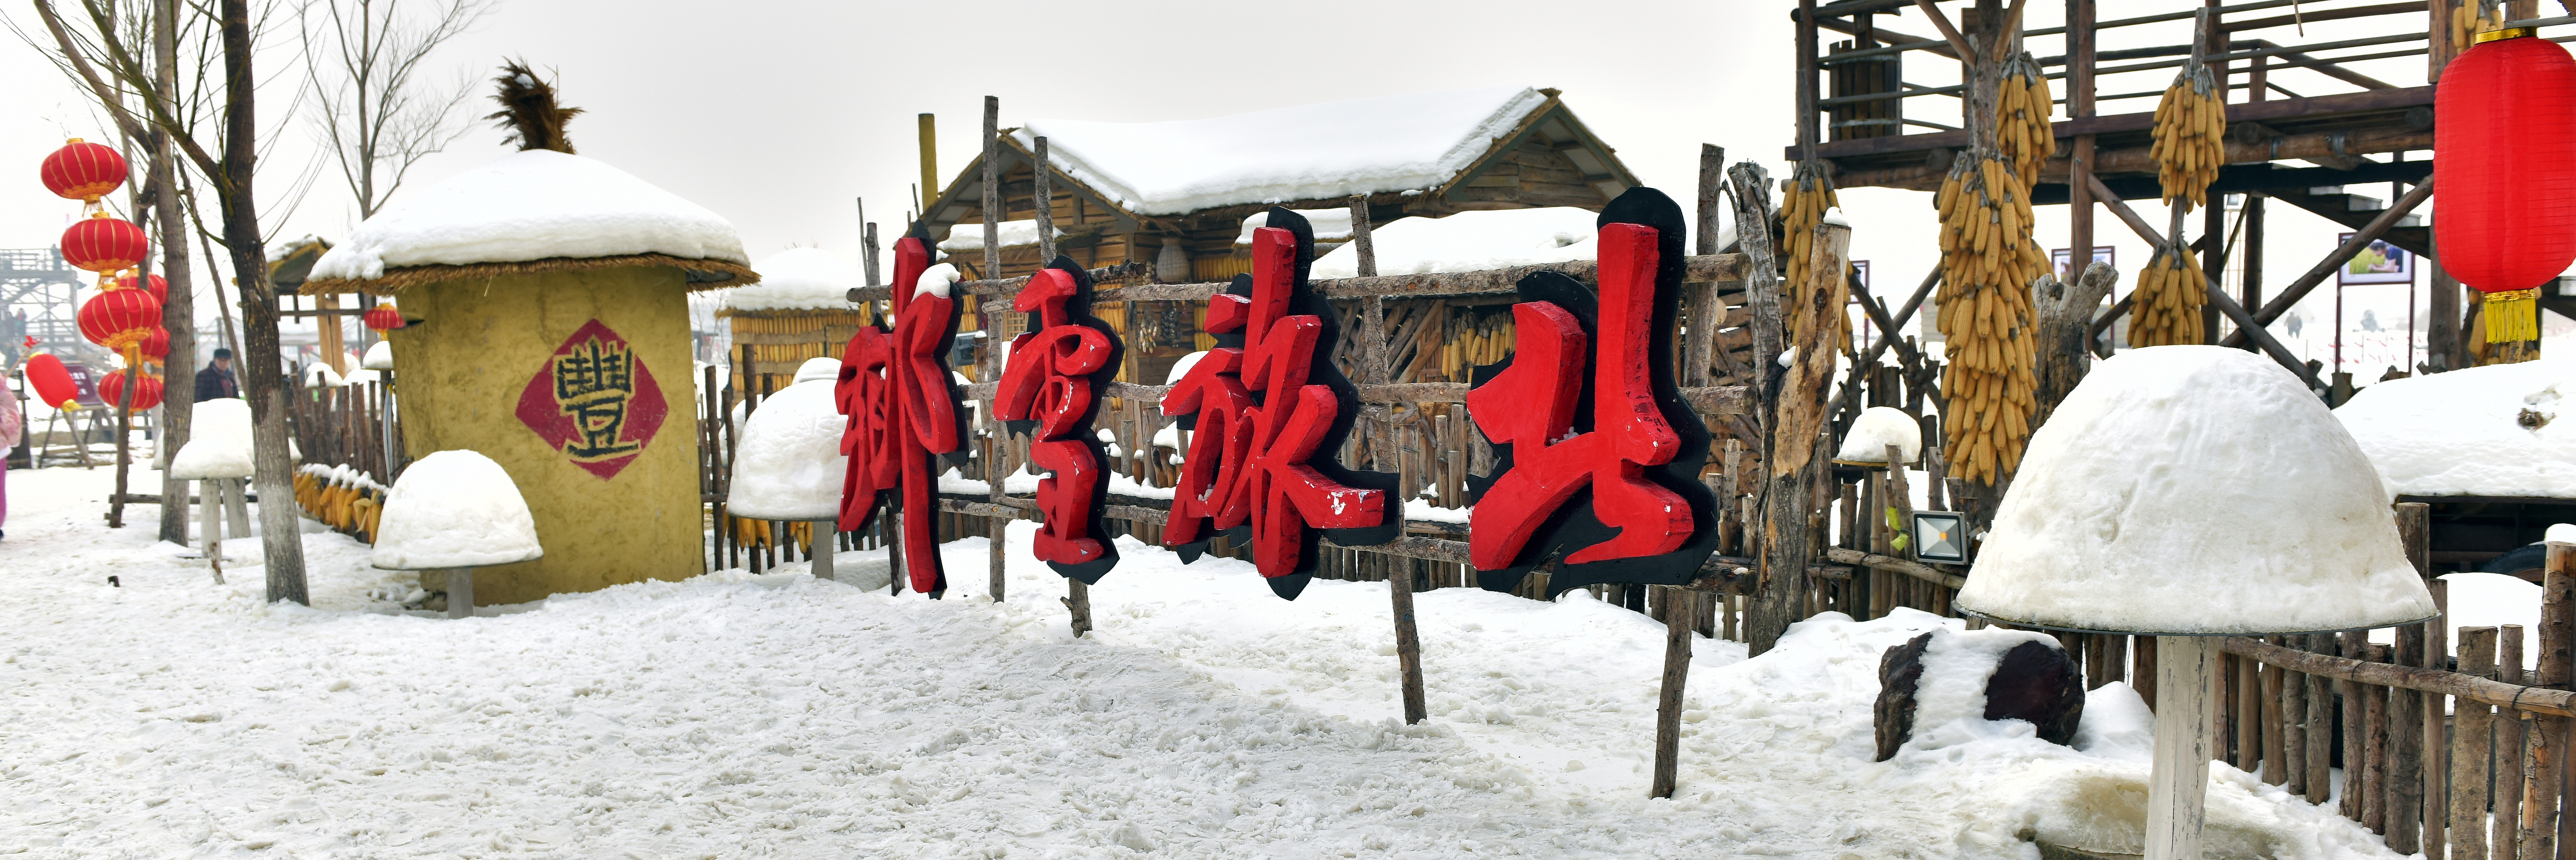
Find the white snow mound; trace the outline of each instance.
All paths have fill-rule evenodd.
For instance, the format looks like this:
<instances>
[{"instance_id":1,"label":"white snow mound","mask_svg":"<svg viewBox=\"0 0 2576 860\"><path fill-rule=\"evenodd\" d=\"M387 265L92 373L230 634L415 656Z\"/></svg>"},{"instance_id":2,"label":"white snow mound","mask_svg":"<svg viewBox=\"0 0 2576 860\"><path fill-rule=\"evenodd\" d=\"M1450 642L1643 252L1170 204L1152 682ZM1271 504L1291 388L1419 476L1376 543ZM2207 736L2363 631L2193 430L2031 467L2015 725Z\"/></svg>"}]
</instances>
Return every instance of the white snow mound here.
<instances>
[{"instance_id":1,"label":"white snow mound","mask_svg":"<svg viewBox=\"0 0 2576 860\"><path fill-rule=\"evenodd\" d=\"M858 264L836 253L818 248L791 248L769 256L752 265L760 277L759 283L726 289L721 300L723 310L741 312L784 310L852 310L858 306L848 300L847 291L864 286L866 280Z\"/></svg>"},{"instance_id":2,"label":"white snow mound","mask_svg":"<svg viewBox=\"0 0 2576 860\"><path fill-rule=\"evenodd\" d=\"M389 341L379 340L365 351L361 361L362 369L378 371L394 370L392 349Z\"/></svg>"},{"instance_id":3,"label":"white snow mound","mask_svg":"<svg viewBox=\"0 0 2576 860\"><path fill-rule=\"evenodd\" d=\"M372 558L373 566L384 569L413 570L493 566L534 560L544 555L529 509L511 477L500 465L476 451L459 449L435 452L409 465L387 494Z\"/></svg>"},{"instance_id":4,"label":"white snow mound","mask_svg":"<svg viewBox=\"0 0 2576 860\"><path fill-rule=\"evenodd\" d=\"M938 250L953 254L971 251L980 251L983 247L984 230L981 220L952 225L947 238L937 244ZM1035 219L999 222L996 226L998 247L1005 248L1039 245L1039 233ZM1066 234L1060 226L1055 232L1059 239Z\"/></svg>"},{"instance_id":5,"label":"white snow mound","mask_svg":"<svg viewBox=\"0 0 2576 860\"><path fill-rule=\"evenodd\" d=\"M192 407L190 439L172 457L168 467L171 477L187 480L218 478L245 478L254 475L252 421L248 401L238 398L220 398L197 403Z\"/></svg>"},{"instance_id":6,"label":"white snow mound","mask_svg":"<svg viewBox=\"0 0 2576 860\"><path fill-rule=\"evenodd\" d=\"M1882 463L1886 460L1885 449L1888 445L1897 445L1905 462L1910 463L1920 459L1922 450L1922 425L1911 415L1893 407L1870 407L1857 416L1835 456L1837 460L1862 463Z\"/></svg>"},{"instance_id":7,"label":"white snow mound","mask_svg":"<svg viewBox=\"0 0 2576 860\"><path fill-rule=\"evenodd\" d=\"M2362 391L2334 412L2377 468L2391 495L2576 498L2576 422L2558 422L2563 398L2576 393L2576 361L2543 359L2531 362L2480 367L2379 383Z\"/></svg>"},{"instance_id":8,"label":"white snow mound","mask_svg":"<svg viewBox=\"0 0 2576 860\"><path fill-rule=\"evenodd\" d=\"M1491 88L1386 96L1299 106L1208 119L1134 123L1034 119L1012 135L1024 147L1032 147L1036 135L1049 137L1052 164L1138 215L1171 215L1230 205L1344 198L1356 194L1434 189L1447 183L1547 102L1547 97L1528 87Z\"/></svg>"},{"instance_id":9,"label":"white snow mound","mask_svg":"<svg viewBox=\"0 0 2576 860\"><path fill-rule=\"evenodd\" d=\"M681 258L748 263L735 227L715 213L599 161L549 150L518 151L410 194L360 225L316 263L311 278L373 279L390 269L417 266L520 262L554 258L592 258L654 253Z\"/></svg>"},{"instance_id":10,"label":"white snow mound","mask_svg":"<svg viewBox=\"0 0 2576 860\"><path fill-rule=\"evenodd\" d=\"M1597 258L1597 213L1576 207L1539 208L1461 212L1441 218L1403 218L1373 229L1372 240L1379 275L1461 272ZM1316 278L1354 277L1357 273L1357 248L1346 244L1317 258L1310 275Z\"/></svg>"},{"instance_id":11,"label":"white snow mound","mask_svg":"<svg viewBox=\"0 0 2576 860\"><path fill-rule=\"evenodd\" d=\"M727 510L747 518L779 520L819 520L837 518L848 458L838 450L846 420L837 412L832 381L801 381L762 401L741 429Z\"/></svg>"},{"instance_id":12,"label":"white snow mound","mask_svg":"<svg viewBox=\"0 0 2576 860\"><path fill-rule=\"evenodd\" d=\"M1916 685L1916 717L1904 750L1938 750L1988 738L2037 735L2035 727L2022 720L1987 720L1984 716L1987 704L1986 686L2006 652L2025 642L2042 642L2053 648L2062 648L2053 636L2041 632L1996 629L1970 631L1943 626L1931 629L1932 637L1922 657L1923 672Z\"/></svg>"},{"instance_id":13,"label":"white snow mound","mask_svg":"<svg viewBox=\"0 0 2576 860\"><path fill-rule=\"evenodd\" d=\"M837 382L842 360L828 357L809 358L799 366L791 384L819 380L825 380Z\"/></svg>"},{"instance_id":14,"label":"white snow mound","mask_svg":"<svg viewBox=\"0 0 2576 860\"><path fill-rule=\"evenodd\" d=\"M2169 346L2134 350L2097 364L2034 436L1957 603L1959 608L2025 626L2134 633L2257 634L2370 628L2416 621L2435 614L2430 594L2404 556L2386 494L2357 443L2299 381L2265 357L2215 346Z\"/></svg>"}]
</instances>

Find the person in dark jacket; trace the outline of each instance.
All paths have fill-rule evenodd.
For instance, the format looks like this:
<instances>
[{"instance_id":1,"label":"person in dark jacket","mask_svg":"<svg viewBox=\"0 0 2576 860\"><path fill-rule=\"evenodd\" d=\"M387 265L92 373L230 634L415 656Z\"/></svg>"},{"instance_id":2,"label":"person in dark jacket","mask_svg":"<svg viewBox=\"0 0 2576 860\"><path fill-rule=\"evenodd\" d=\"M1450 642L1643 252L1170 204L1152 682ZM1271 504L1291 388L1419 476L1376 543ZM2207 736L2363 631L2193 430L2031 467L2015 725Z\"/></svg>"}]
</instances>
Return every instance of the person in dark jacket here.
<instances>
[{"instance_id":1,"label":"person in dark jacket","mask_svg":"<svg viewBox=\"0 0 2576 860\"><path fill-rule=\"evenodd\" d=\"M239 397L238 383L230 367L233 352L225 348L219 348L214 351L212 362L197 373L194 402L202 402L214 399Z\"/></svg>"}]
</instances>

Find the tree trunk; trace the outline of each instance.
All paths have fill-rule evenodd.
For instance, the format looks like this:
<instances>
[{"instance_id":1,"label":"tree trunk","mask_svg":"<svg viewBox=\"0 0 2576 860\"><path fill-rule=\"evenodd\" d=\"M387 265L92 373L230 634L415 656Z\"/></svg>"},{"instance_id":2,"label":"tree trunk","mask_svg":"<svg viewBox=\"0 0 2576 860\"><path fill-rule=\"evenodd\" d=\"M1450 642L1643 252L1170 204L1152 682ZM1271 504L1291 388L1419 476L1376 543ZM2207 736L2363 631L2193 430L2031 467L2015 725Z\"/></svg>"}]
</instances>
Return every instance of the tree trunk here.
<instances>
[{"instance_id":1,"label":"tree trunk","mask_svg":"<svg viewBox=\"0 0 2576 860\"><path fill-rule=\"evenodd\" d=\"M164 466L160 539L183 545L189 543L187 498L190 481L170 478L166 466L178 448L189 442L192 424L195 356L192 284L186 216L182 210L175 174L176 154L167 132L153 134L149 183L156 191L154 213L162 254L161 266L170 289L163 307L163 326L169 336L169 351L164 361L165 390L159 459ZM154 13L152 34L155 65L155 89L165 102L176 98L176 0L160 0Z\"/></svg>"},{"instance_id":2,"label":"tree trunk","mask_svg":"<svg viewBox=\"0 0 2576 860\"><path fill-rule=\"evenodd\" d=\"M2034 295L2039 340L2036 403L2030 426L2036 428L2044 422L2057 404L2079 383L2090 366L2090 319L2117 279L2117 271L2107 264L2096 262L2088 265L2074 283L2061 283L2052 276L2043 278Z\"/></svg>"},{"instance_id":3,"label":"tree trunk","mask_svg":"<svg viewBox=\"0 0 2576 860\"><path fill-rule=\"evenodd\" d=\"M255 483L262 498L260 513L266 574L266 600L309 604L297 509L293 503L286 422L288 393L283 377L274 286L269 280L253 193L256 123L254 93L257 82L252 69L253 44L247 0L222 0L221 22L226 84L224 174L219 185L225 242L233 263L243 305L244 351L239 357L242 366L241 387L253 410Z\"/></svg>"}]
</instances>

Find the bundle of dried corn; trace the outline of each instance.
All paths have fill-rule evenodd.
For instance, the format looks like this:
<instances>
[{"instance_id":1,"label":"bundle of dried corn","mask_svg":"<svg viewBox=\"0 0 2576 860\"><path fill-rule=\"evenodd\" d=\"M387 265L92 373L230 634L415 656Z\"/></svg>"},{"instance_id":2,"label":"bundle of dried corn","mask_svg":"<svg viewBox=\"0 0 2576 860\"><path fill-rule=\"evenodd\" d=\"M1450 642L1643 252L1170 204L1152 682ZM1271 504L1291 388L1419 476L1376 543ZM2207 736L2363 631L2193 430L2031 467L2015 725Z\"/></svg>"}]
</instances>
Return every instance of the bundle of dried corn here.
<instances>
[{"instance_id":1,"label":"bundle of dried corn","mask_svg":"<svg viewBox=\"0 0 2576 860\"><path fill-rule=\"evenodd\" d=\"M2162 198L2171 201L2187 197L2192 204L2206 206L2206 191L2225 161L2223 142L2226 124L2224 93L2208 66L2195 59L2186 65L2163 95L2156 110L2151 155L2159 163Z\"/></svg>"},{"instance_id":2,"label":"bundle of dried corn","mask_svg":"<svg viewBox=\"0 0 2576 860\"><path fill-rule=\"evenodd\" d=\"M2448 35L2453 56L2466 52L2474 43L2474 34L2488 30L2501 29L2507 18L2503 3L2499 0L2460 0L2450 10Z\"/></svg>"},{"instance_id":3,"label":"bundle of dried corn","mask_svg":"<svg viewBox=\"0 0 2576 860\"><path fill-rule=\"evenodd\" d=\"M1787 282L1789 293L1787 328L1791 331L1799 330L1813 302L1808 267L1815 227L1823 221L1828 210L1840 204L1831 180L1812 162L1801 162L1784 189L1782 245L1787 267ZM1850 319L1837 308L1834 312L1839 321L1834 347L1840 352L1849 350Z\"/></svg>"},{"instance_id":4,"label":"bundle of dried corn","mask_svg":"<svg viewBox=\"0 0 2576 860\"><path fill-rule=\"evenodd\" d=\"M2047 258L2031 236L2032 216L2028 192L2002 158L1971 153L1960 155L1935 199L1942 221L1940 237L1944 280L1937 296L1939 326L1947 341L1945 433L1953 475L1971 482L1993 484L2018 464L2036 403L2036 356L2031 283L2047 271Z\"/></svg>"},{"instance_id":5,"label":"bundle of dried corn","mask_svg":"<svg viewBox=\"0 0 2576 860\"><path fill-rule=\"evenodd\" d=\"M2002 65L1996 108L1998 147L2009 161L2025 188L2036 183L2041 165L2056 152L2056 145L2050 120L2053 109L2053 99L2045 74L2035 59L2024 51Z\"/></svg>"},{"instance_id":6,"label":"bundle of dried corn","mask_svg":"<svg viewBox=\"0 0 2576 860\"><path fill-rule=\"evenodd\" d=\"M2194 258L2186 247L2176 256L2160 251L2138 273L2130 314L2128 345L2138 347L2204 343L2203 309L2206 297Z\"/></svg>"}]
</instances>

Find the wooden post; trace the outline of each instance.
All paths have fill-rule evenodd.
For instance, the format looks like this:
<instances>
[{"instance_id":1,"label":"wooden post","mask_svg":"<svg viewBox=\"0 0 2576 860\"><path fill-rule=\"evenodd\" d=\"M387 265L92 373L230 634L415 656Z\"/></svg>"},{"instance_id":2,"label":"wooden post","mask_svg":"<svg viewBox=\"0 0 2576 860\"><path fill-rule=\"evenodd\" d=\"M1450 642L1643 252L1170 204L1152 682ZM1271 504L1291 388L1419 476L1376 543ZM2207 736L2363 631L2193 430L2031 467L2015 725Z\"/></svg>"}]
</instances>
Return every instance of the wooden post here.
<instances>
[{"instance_id":1,"label":"wooden post","mask_svg":"<svg viewBox=\"0 0 2576 860\"><path fill-rule=\"evenodd\" d=\"M984 104L983 131L982 200L984 279L1002 278L998 230L1005 202L1000 188L999 159L998 97L986 96ZM984 466L989 501L999 506L1006 494L1004 488L1007 439L998 420L997 402L987 397L982 408L987 441ZM987 516L989 596L996 603L1004 601L1006 589L1005 543L1009 519ZM998 340L999 329L992 314L983 314L984 356L981 381L999 382L1003 344Z\"/></svg>"},{"instance_id":2,"label":"wooden post","mask_svg":"<svg viewBox=\"0 0 2576 860\"><path fill-rule=\"evenodd\" d=\"M1420 723L1427 715L1414 596L1413 566L1408 559L1397 559L1375 554L1386 574L1395 631L1405 721L1408 725ZM1389 381L1385 344L1382 297L1372 295L1363 299L1362 332L1362 372L1366 385L1384 385ZM1364 278L1377 274L1367 196L1354 194L1348 198L1357 273ZM1401 469L1400 453L1394 449L1393 422L1383 406L1374 406L1369 413L1377 418L1371 468L1381 472ZM1389 506L1388 516L1400 519L1404 516L1402 499Z\"/></svg>"},{"instance_id":3,"label":"wooden post","mask_svg":"<svg viewBox=\"0 0 2576 860\"><path fill-rule=\"evenodd\" d=\"M2201 836L2206 814L2204 803L2209 766L2213 757L2218 647L2217 639L2209 637L2157 637L2159 689L2166 694L2158 706L2145 839L2145 860L2195 860L2200 857Z\"/></svg>"},{"instance_id":4,"label":"wooden post","mask_svg":"<svg viewBox=\"0 0 2576 860\"><path fill-rule=\"evenodd\" d=\"M925 220L928 216L927 207L938 198L941 188L937 178L935 140L935 115L931 113L922 113L917 116L919 154L921 177L917 203L926 210L916 216Z\"/></svg>"},{"instance_id":5,"label":"wooden post","mask_svg":"<svg viewBox=\"0 0 2576 860\"><path fill-rule=\"evenodd\" d=\"M2235 661L2232 698L2236 745L2234 764L2241 770L2254 773L2260 765L2264 731L2260 705L2259 662L2249 658L2240 658Z\"/></svg>"},{"instance_id":6,"label":"wooden post","mask_svg":"<svg viewBox=\"0 0 2576 860\"><path fill-rule=\"evenodd\" d=\"M2304 751L2305 798L2312 804L2323 804L2330 798L2332 761L2334 754L2334 723L2337 704L2331 678L2307 673L2301 677L2305 682L2303 723ZM2327 655L2337 653L2332 634L2311 634L2304 637L2303 650Z\"/></svg>"},{"instance_id":7,"label":"wooden post","mask_svg":"<svg viewBox=\"0 0 2576 860\"><path fill-rule=\"evenodd\" d=\"M2360 785L2362 808L2361 823L2367 828L2384 836L2388 834L2390 754L2389 688L2367 684L2357 686L2361 696L2361 741L2363 754ZM2366 660L2377 663L2390 663L2394 652L2391 645L2368 645ZM2347 794L2351 793L2351 763L2347 761Z\"/></svg>"},{"instance_id":8,"label":"wooden post","mask_svg":"<svg viewBox=\"0 0 2576 860\"><path fill-rule=\"evenodd\" d=\"M1679 736L1686 682L1692 650L1692 629L1696 614L1697 593L1681 589L1662 589L1667 633L1664 669L1662 674L1655 746L1655 767L1650 797L1670 798L1676 789Z\"/></svg>"},{"instance_id":9,"label":"wooden post","mask_svg":"<svg viewBox=\"0 0 2576 860\"><path fill-rule=\"evenodd\" d=\"M813 578L820 580L835 580L834 555L837 539L837 519L824 519L814 521L811 526L812 541L809 547L809 570Z\"/></svg>"},{"instance_id":10,"label":"wooden post","mask_svg":"<svg viewBox=\"0 0 2576 860\"><path fill-rule=\"evenodd\" d=\"M2561 778L2568 720L2560 717L2533 716L2527 729L2526 776L2518 837L2520 856L2529 860L2551 860L2556 854ZM2576 544L2553 542L2547 544L2536 675L2529 682L2532 686L2566 689L2576 672L2576 621Z\"/></svg>"},{"instance_id":11,"label":"wooden post","mask_svg":"<svg viewBox=\"0 0 2576 860\"><path fill-rule=\"evenodd\" d=\"M2488 860L2488 817L2494 711L2492 706L2466 698L2455 699L2453 718L2455 728L2451 748L2449 823L2447 839L2451 860ZM2497 628L2491 627L2461 627L2457 672L2477 677L2496 677Z\"/></svg>"},{"instance_id":12,"label":"wooden post","mask_svg":"<svg viewBox=\"0 0 2576 860\"><path fill-rule=\"evenodd\" d=\"M2307 680L2304 674L2284 671L2276 674L2279 680L2277 717L2281 744L2280 768L2285 789L2294 796L2305 796L2308 791L2307 752ZM2299 637L2274 637L2274 644L2295 647L2301 644Z\"/></svg>"},{"instance_id":13,"label":"wooden post","mask_svg":"<svg viewBox=\"0 0 2576 860\"><path fill-rule=\"evenodd\" d=\"M2079 268L2080 275L2071 283L2060 282L2055 276L2046 276L2033 292L2038 331L2036 408L2028 426L2039 427L2088 371L2091 358L2090 330L2095 309L2109 295L2119 274L2112 266L2087 264Z\"/></svg>"},{"instance_id":14,"label":"wooden post","mask_svg":"<svg viewBox=\"0 0 2576 860\"><path fill-rule=\"evenodd\" d=\"M2067 115L2072 120L2095 116L2095 56L2097 50L2095 0L2067 0L2066 27L2069 46L2066 83ZM2087 134L2075 136L2070 157L2070 270L2080 272L2087 268L2094 245L2094 203L2087 179L2095 162L2096 136Z\"/></svg>"},{"instance_id":15,"label":"wooden post","mask_svg":"<svg viewBox=\"0 0 2576 860\"><path fill-rule=\"evenodd\" d=\"M2525 783L2523 753L2527 724L2521 713L2500 707L2493 722L2493 737L2495 768L2491 818L2490 854L2500 860L2520 859L2520 818ZM2520 625L2500 625L2498 629L2497 662L2497 680L2511 684L2526 684L2523 660L2525 629Z\"/></svg>"},{"instance_id":16,"label":"wooden post","mask_svg":"<svg viewBox=\"0 0 2576 860\"><path fill-rule=\"evenodd\" d=\"M1048 138L1036 135L1033 141L1033 193L1034 218L1038 236L1040 268L1050 265L1057 253L1052 214Z\"/></svg>"},{"instance_id":17,"label":"wooden post","mask_svg":"<svg viewBox=\"0 0 2576 860\"><path fill-rule=\"evenodd\" d=\"M1810 520L1825 459L1819 455L1836 355L1827 344L1832 327L1820 324L1831 311L1806 316L1816 322L1795 333L1795 359L1784 375L1776 369L1776 356L1787 350L1764 347L1782 344L1785 320L1769 254L1767 177L1749 163L1734 169L1740 238L1752 258L1747 284L1753 298L1757 372L1774 381L1762 386L1766 456L1764 505L1755 600L1748 614L1750 654L1767 653L1790 623L1801 617L1803 599L1808 593L1806 569L1811 553ZM1807 291L1824 309L1840 308L1848 291L1845 277L1850 229L1839 225L1819 224L1811 244L1810 275L1818 281Z\"/></svg>"},{"instance_id":18,"label":"wooden post","mask_svg":"<svg viewBox=\"0 0 2576 860\"><path fill-rule=\"evenodd\" d=\"M2402 688L2390 688L2388 711L2390 742L2387 794L2387 843L2392 851L2410 854L2418 851L2429 832L2438 838L2441 816L2429 813L2425 759L2425 692ZM2429 506L2422 503L2406 503L2395 506L2401 542L2420 577L2429 571ZM2427 641L2424 624L2400 626L2395 632L2394 662L2408 666L2424 666Z\"/></svg>"},{"instance_id":19,"label":"wooden post","mask_svg":"<svg viewBox=\"0 0 2576 860\"><path fill-rule=\"evenodd\" d=\"M451 568L446 571L447 605L447 618L456 619L472 617L474 604L472 575L474 568Z\"/></svg>"},{"instance_id":20,"label":"wooden post","mask_svg":"<svg viewBox=\"0 0 2576 860\"><path fill-rule=\"evenodd\" d=\"M215 479L198 480L200 501L199 506L202 522L201 529L204 546L204 553L211 565L214 583L219 585L225 584L222 568L223 557L222 546L223 524L220 510L220 498L219 481ZM184 511L184 497L180 507ZM182 489L186 486L185 482L180 482Z\"/></svg>"},{"instance_id":21,"label":"wooden post","mask_svg":"<svg viewBox=\"0 0 2576 860\"><path fill-rule=\"evenodd\" d=\"M1066 577L1068 585L1068 596L1064 600L1070 614L1070 628L1074 637L1079 638L1084 637L1090 630L1094 629L1087 584L1078 578Z\"/></svg>"},{"instance_id":22,"label":"wooden post","mask_svg":"<svg viewBox=\"0 0 2576 860\"><path fill-rule=\"evenodd\" d=\"M2342 704L2340 715L2345 781L2339 811L2345 818L2358 822L2365 821L2364 801L2368 793L2365 778L2371 756L2367 748L2368 736L2366 694L2365 686L2353 681L2338 681ZM2365 631L2348 631L2337 635L2337 651L2344 658L2365 661L2372 659Z\"/></svg>"}]
</instances>

